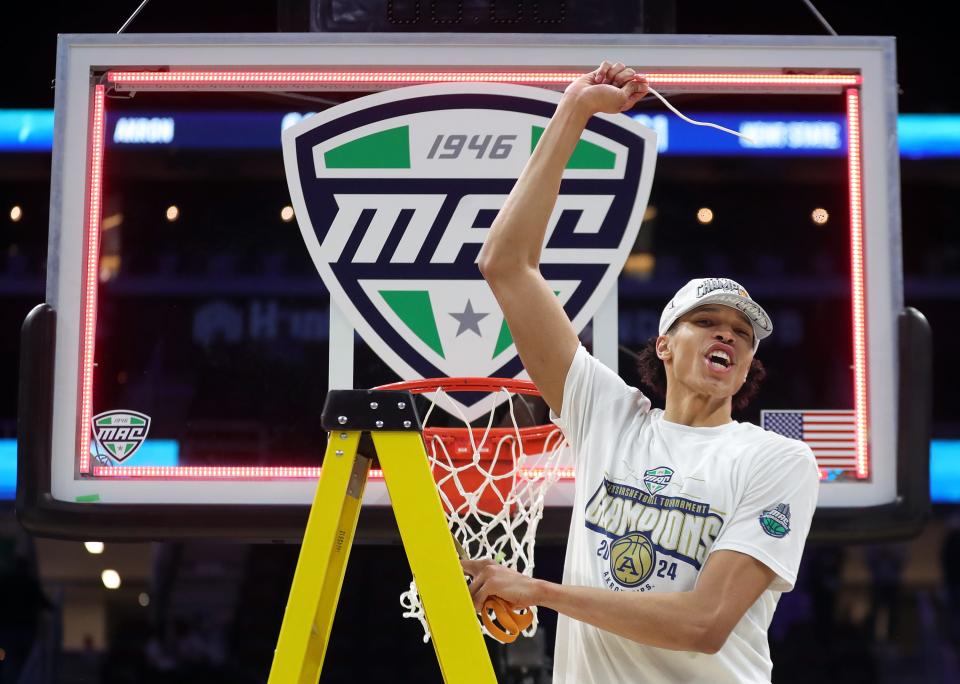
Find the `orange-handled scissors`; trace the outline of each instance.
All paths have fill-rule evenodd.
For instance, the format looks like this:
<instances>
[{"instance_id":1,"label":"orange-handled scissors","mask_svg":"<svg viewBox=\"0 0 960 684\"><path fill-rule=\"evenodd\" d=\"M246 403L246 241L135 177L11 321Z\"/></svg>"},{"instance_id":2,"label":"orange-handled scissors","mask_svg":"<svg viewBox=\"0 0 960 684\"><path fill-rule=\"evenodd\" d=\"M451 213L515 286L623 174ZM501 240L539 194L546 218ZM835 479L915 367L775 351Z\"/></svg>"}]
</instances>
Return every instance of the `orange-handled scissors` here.
<instances>
[{"instance_id":1,"label":"orange-handled scissors","mask_svg":"<svg viewBox=\"0 0 960 684\"><path fill-rule=\"evenodd\" d=\"M496 596L491 596L484 600L483 609L480 614L482 622L491 636L503 643L512 643L517 639L521 632L532 624L533 616L531 609L513 609L508 602ZM470 556L454 536L454 545L461 560L470 560Z\"/></svg>"}]
</instances>

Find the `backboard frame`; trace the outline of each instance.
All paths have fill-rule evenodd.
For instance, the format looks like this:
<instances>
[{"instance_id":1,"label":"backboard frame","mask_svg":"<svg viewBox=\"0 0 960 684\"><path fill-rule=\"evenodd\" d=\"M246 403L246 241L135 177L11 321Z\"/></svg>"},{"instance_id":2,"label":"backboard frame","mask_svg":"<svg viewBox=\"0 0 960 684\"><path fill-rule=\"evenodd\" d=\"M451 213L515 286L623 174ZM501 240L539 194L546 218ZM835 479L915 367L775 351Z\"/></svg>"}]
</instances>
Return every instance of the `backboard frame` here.
<instances>
[{"instance_id":1,"label":"backboard frame","mask_svg":"<svg viewBox=\"0 0 960 684\"><path fill-rule=\"evenodd\" d=\"M860 280L854 267L854 294L860 287L861 376L856 384L860 450L870 450L873 467L869 494L861 482L832 483L822 489L821 508L841 513L853 499L863 508L898 505L904 491L895 467L907 456L899 453L897 404L899 367L897 317L903 307L900 255L899 173L896 146L889 143L896 130L894 39L743 36L637 36L370 34L167 35L67 35L59 38L46 309L25 323L24 346L25 358L21 380L21 473L17 508L26 525L39 533L107 537L115 532L121 538L188 536L236 536L244 538L296 538L316 483L309 477L278 483L270 478L224 484L231 491L217 504L191 505L205 495L210 483L178 478L178 492L162 503L137 504L143 497L129 484L97 477L96 485L61 460L73 460L87 422L76 418L76 405L89 400L90 389L80 368L93 357L89 320L83 302L95 298L96 280L79 256L92 246L83 239L99 230L99 194L71 179L99 173L98 150L91 135L103 113L103 100L96 95L103 74L112 69L314 69L318 66L382 69L384 64L405 64L427 69L543 70L550 67L577 74L611 53L651 71L710 72L703 64L723 64L713 73L762 71L772 75L854 74L859 80L844 91L859 115L857 150L856 186L851 193L851 213L862 220ZM595 317L595 355L616 370L617 297L612 292ZM353 349L353 330L332 305L330 344ZM47 363L51 369L49 413L43 397L23 397L39 392L45 384L33 381ZM710 92L763 92L764 85L733 83ZM571 505L571 483L561 483L550 503ZM368 489L368 503L385 504L387 492L374 481ZM330 376L333 387L349 382L339 370ZM52 350L33 345L50 334L54 340ZM85 227L77 224L76 216L86 217ZM682 82L674 82L672 90L684 90ZM275 504L281 499L302 504Z\"/></svg>"}]
</instances>

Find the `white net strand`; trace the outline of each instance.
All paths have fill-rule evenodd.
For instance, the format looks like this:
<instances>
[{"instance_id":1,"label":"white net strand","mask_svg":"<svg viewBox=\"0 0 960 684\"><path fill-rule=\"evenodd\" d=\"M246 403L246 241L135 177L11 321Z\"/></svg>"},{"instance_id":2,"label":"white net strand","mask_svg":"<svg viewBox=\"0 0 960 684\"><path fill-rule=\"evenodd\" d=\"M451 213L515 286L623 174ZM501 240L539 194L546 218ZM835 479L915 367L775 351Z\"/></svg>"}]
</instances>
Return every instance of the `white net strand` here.
<instances>
[{"instance_id":1,"label":"white net strand","mask_svg":"<svg viewBox=\"0 0 960 684\"><path fill-rule=\"evenodd\" d=\"M543 515L544 499L549 488L558 478L559 457L565 442L558 428L547 435L540 453L526 454L523 447L523 438L516 417L512 393L502 387L492 398L492 406L486 426L478 441L472 429L467 430L472 455L451 454L445 441L435 433L427 445L428 456L451 532L471 558L490 558L528 576L533 575L535 537L538 524ZM430 631L414 579L400 597L404 617L418 619L423 627L425 644L430 638ZM496 443L488 446L494 419L494 411L499 393L505 393L513 432L495 438ZM431 403L422 422L426 425L433 410L440 401L446 401L469 429L469 423L456 403L450 400L442 388L432 394ZM536 633L537 625L536 607L532 607L533 623L522 633L529 637ZM496 503L485 510L481 503L485 493L494 496ZM492 452L488 460L481 459L481 453L487 447ZM467 475L480 476L480 484L471 484ZM447 490L455 491L459 499L455 504ZM505 491L504 481L510 482L509 490Z\"/></svg>"},{"instance_id":2,"label":"white net strand","mask_svg":"<svg viewBox=\"0 0 960 684\"><path fill-rule=\"evenodd\" d=\"M648 86L648 91L659 99L669 109L676 115L683 120L693 125L705 127L710 127L735 136L747 141L751 145L756 145L755 141L748 135L730 129L715 123L698 121L690 118L683 114L676 108L662 95L653 88Z\"/></svg>"}]
</instances>

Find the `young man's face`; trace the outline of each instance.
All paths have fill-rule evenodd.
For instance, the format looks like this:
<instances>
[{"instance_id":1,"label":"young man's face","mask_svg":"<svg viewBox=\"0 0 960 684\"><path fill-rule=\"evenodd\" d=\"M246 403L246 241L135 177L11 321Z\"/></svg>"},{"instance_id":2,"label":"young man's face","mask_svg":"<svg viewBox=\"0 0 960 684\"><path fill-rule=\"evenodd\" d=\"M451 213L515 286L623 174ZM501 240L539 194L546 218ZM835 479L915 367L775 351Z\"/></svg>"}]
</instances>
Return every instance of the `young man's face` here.
<instances>
[{"instance_id":1,"label":"young man's face","mask_svg":"<svg viewBox=\"0 0 960 684\"><path fill-rule=\"evenodd\" d=\"M739 391L745 380L753 359L753 329L746 316L731 307L720 305L705 305L690 312L680 318L669 335L661 336L657 344L658 354L667 367L668 384L677 383L697 393L718 397L731 397Z\"/></svg>"}]
</instances>

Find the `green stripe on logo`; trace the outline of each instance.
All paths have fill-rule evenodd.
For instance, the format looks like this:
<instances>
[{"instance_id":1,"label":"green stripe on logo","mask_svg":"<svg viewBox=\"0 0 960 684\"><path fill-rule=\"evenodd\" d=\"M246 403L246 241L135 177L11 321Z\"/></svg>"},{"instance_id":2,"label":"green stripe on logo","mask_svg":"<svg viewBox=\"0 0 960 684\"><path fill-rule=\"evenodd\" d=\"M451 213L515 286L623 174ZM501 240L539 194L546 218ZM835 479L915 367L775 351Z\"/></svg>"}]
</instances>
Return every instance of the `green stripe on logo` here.
<instances>
[{"instance_id":1,"label":"green stripe on logo","mask_svg":"<svg viewBox=\"0 0 960 684\"><path fill-rule=\"evenodd\" d=\"M409 126L403 126L371 134L343 144L324 153L325 168L410 168L409 135Z\"/></svg>"},{"instance_id":2,"label":"green stripe on logo","mask_svg":"<svg viewBox=\"0 0 960 684\"><path fill-rule=\"evenodd\" d=\"M584 169L611 170L615 168L616 154L596 144L581 139L577 144L566 167L570 169ZM543 127L532 126L531 154L535 148L544 131Z\"/></svg>"},{"instance_id":3,"label":"green stripe on logo","mask_svg":"<svg viewBox=\"0 0 960 684\"><path fill-rule=\"evenodd\" d=\"M442 358L445 358L430 299L430 293L425 290L395 291L383 290L379 293L394 312L415 335Z\"/></svg>"},{"instance_id":4,"label":"green stripe on logo","mask_svg":"<svg viewBox=\"0 0 960 684\"><path fill-rule=\"evenodd\" d=\"M504 319L498 336L493 354L491 358L494 358L510 346L513 342L512 336L509 330L506 320Z\"/></svg>"},{"instance_id":5,"label":"green stripe on logo","mask_svg":"<svg viewBox=\"0 0 960 684\"><path fill-rule=\"evenodd\" d=\"M505 318L502 323L491 359L495 358L513 343L513 339ZM554 294L559 297L560 293L560 290L554 290Z\"/></svg>"}]
</instances>

